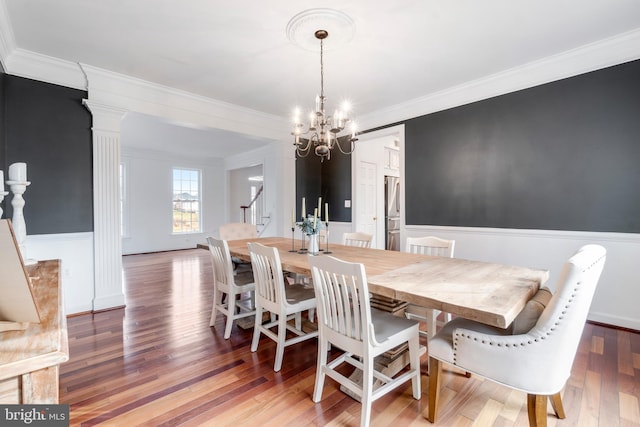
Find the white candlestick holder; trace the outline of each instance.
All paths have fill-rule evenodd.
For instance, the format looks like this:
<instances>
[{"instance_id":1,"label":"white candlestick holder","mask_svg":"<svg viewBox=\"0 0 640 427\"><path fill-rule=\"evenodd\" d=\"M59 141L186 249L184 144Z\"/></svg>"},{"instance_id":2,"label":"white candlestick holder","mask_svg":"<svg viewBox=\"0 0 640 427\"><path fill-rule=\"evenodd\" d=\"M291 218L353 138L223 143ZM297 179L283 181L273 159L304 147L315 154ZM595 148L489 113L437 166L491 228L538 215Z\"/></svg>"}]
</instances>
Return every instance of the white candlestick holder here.
<instances>
[{"instance_id":1,"label":"white candlestick holder","mask_svg":"<svg viewBox=\"0 0 640 427\"><path fill-rule=\"evenodd\" d=\"M23 195L27 188L31 183L28 181L14 181L10 180L6 182L14 195L11 202L13 209L12 225L13 227L17 243L23 258L25 265L35 264L38 261L26 258L26 251L25 242L27 234L26 231L26 225L23 212L25 202Z\"/></svg>"}]
</instances>

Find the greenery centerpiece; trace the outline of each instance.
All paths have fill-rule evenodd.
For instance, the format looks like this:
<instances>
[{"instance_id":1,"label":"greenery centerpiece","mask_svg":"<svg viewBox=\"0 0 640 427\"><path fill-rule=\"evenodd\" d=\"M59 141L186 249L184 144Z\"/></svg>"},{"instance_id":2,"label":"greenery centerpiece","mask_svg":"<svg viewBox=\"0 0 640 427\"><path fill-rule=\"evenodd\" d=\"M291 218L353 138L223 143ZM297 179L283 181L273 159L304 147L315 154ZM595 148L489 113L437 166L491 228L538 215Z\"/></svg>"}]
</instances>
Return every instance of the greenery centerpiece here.
<instances>
[{"instance_id":1,"label":"greenery centerpiece","mask_svg":"<svg viewBox=\"0 0 640 427\"><path fill-rule=\"evenodd\" d=\"M309 245L308 252L313 255L317 255L319 251L318 232L325 226L322 222L316 215L310 215L301 221L296 223L296 224L309 239Z\"/></svg>"},{"instance_id":2,"label":"greenery centerpiece","mask_svg":"<svg viewBox=\"0 0 640 427\"><path fill-rule=\"evenodd\" d=\"M301 221L296 223L296 224L302 231L305 235L309 236L313 235L317 235L324 225L320 219L311 215Z\"/></svg>"}]
</instances>

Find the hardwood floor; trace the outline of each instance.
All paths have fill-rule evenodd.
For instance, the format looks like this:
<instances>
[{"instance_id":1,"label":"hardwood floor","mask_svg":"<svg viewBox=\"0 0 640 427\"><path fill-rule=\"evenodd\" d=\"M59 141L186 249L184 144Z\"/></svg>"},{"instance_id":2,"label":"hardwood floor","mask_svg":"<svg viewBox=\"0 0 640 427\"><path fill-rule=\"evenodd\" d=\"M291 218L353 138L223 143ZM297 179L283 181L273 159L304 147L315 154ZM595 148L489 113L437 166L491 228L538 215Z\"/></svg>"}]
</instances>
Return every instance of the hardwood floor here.
<instances>
[{"instance_id":1,"label":"hardwood floor","mask_svg":"<svg viewBox=\"0 0 640 427\"><path fill-rule=\"evenodd\" d=\"M230 340L223 340L223 317L219 314L215 328L209 327L212 293L211 264L207 250L191 250L128 256L123 259L127 308L68 318L70 361L60 367L60 402L71 404L71 425L156 426L224 426L228 425L295 426L316 425L359 426L360 404L341 392L332 380L327 379L321 403L312 402L317 347L314 340L286 348L282 372L273 373L275 343L263 337L256 354L249 351L252 330L243 330L234 325ZM567 419L559 420L549 413L548 426L640 426L640 334L588 323L585 329L571 376L563 393ZM525 395L476 376L468 377L444 367L438 426L528 426ZM411 397L410 383L375 402L372 411L372 425L431 425L426 419L428 376L422 375L422 400L416 401ZM426 356L422 357L422 371L427 372Z\"/></svg>"}]
</instances>

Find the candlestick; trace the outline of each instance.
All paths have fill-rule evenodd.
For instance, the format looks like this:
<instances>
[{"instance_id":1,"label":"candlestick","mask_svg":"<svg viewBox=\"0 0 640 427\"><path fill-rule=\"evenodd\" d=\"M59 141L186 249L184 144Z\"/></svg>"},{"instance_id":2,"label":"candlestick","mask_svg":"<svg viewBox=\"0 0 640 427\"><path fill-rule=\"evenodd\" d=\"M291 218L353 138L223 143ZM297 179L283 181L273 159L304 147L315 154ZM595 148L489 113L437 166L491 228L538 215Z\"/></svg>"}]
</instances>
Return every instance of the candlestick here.
<instances>
[{"instance_id":1,"label":"candlestick","mask_svg":"<svg viewBox=\"0 0 640 427\"><path fill-rule=\"evenodd\" d=\"M292 249L288 251L291 252L297 252L297 250L295 248L295 237L294 239L295 233L295 228L292 224L291 230L292 234Z\"/></svg>"},{"instance_id":2,"label":"candlestick","mask_svg":"<svg viewBox=\"0 0 640 427\"><path fill-rule=\"evenodd\" d=\"M325 222L326 232L326 249L324 252L324 254L330 254L333 252L329 251L329 232L328 228L329 226L329 222L327 221Z\"/></svg>"},{"instance_id":3,"label":"candlestick","mask_svg":"<svg viewBox=\"0 0 640 427\"><path fill-rule=\"evenodd\" d=\"M22 195L25 191L30 182L26 181L16 181L11 180L6 181L14 195L12 199L13 214L12 223L14 229L16 240L24 261L25 265L31 265L37 263L37 261L32 259L27 259L26 254L25 240L27 235L26 230L26 226L23 211L25 201ZM14 169L12 176L17 177L21 177L26 176L26 164L23 175L21 168ZM13 172L10 165L10 174Z\"/></svg>"}]
</instances>

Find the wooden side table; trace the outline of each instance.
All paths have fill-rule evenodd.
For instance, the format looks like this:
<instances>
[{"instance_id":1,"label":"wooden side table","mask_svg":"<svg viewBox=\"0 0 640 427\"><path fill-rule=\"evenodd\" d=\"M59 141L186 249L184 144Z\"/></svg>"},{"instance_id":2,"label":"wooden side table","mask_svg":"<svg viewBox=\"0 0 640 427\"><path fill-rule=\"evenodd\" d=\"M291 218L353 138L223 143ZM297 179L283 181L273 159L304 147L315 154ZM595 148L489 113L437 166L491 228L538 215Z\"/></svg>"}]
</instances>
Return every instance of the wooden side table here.
<instances>
[{"instance_id":1,"label":"wooden side table","mask_svg":"<svg viewBox=\"0 0 640 427\"><path fill-rule=\"evenodd\" d=\"M60 260L49 260L40 262L27 268L33 284L34 294L41 318L41 323L27 323L24 329L0 332L0 404L57 404L59 397L59 365L69 359L67 328L64 312L60 275Z\"/></svg>"}]
</instances>

